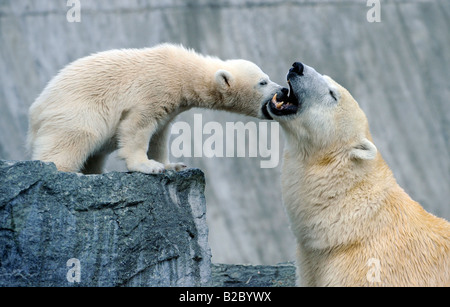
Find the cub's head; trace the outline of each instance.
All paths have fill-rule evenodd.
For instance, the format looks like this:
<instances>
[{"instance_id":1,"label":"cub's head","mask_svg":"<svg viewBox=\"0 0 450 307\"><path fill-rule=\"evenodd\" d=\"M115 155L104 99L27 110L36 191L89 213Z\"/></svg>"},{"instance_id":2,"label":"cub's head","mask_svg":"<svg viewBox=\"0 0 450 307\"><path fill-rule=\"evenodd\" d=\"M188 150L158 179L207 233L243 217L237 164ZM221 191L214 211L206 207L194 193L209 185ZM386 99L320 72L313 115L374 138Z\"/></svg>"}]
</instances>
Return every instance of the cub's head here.
<instances>
[{"instance_id":1,"label":"cub's head","mask_svg":"<svg viewBox=\"0 0 450 307\"><path fill-rule=\"evenodd\" d=\"M280 97L287 97L288 89L281 86L271 81L268 75L263 72L257 65L251 62L243 60L230 60L226 62L226 67L215 72L215 80L222 97L224 106L221 107L225 110L236 112L254 117L265 118L264 113L267 112L265 108L261 108L262 105L268 105L275 93Z\"/></svg>"},{"instance_id":2,"label":"cub's head","mask_svg":"<svg viewBox=\"0 0 450 307\"><path fill-rule=\"evenodd\" d=\"M297 146L297 150L314 155L319 152L339 152L351 159L370 160L375 159L378 151L371 141L367 118L357 103L347 90L330 78L319 73L312 68L296 61L287 76L289 87L289 95L282 97L274 96L272 100L265 108L270 117L280 122L288 140L288 146Z\"/></svg>"}]
</instances>

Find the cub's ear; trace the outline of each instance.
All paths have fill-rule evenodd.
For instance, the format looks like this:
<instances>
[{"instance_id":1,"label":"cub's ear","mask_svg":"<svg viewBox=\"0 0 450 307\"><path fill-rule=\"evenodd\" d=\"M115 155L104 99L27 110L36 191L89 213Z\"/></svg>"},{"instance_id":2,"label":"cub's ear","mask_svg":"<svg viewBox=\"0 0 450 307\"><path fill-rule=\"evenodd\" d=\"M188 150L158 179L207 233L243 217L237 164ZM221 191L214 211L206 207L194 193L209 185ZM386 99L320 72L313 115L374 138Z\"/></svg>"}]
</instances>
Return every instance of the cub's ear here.
<instances>
[{"instance_id":1,"label":"cub's ear","mask_svg":"<svg viewBox=\"0 0 450 307\"><path fill-rule=\"evenodd\" d=\"M224 89L228 89L232 87L234 80L234 79L231 73L225 70L221 70L223 69L219 70L215 73L215 77L216 81L220 87Z\"/></svg>"},{"instance_id":2,"label":"cub's ear","mask_svg":"<svg viewBox=\"0 0 450 307\"><path fill-rule=\"evenodd\" d=\"M355 159L366 160L374 160L377 154L377 149L373 143L366 138L363 138L356 146L355 145L351 151L351 157Z\"/></svg>"}]
</instances>

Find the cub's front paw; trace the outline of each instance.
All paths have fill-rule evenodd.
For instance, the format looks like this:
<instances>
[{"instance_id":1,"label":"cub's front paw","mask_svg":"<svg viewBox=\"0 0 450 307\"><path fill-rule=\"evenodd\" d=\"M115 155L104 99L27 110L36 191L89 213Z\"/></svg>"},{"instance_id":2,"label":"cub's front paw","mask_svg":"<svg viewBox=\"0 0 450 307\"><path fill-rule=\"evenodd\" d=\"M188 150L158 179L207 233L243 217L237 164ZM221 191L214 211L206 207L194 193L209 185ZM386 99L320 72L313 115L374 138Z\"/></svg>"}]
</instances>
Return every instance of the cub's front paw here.
<instances>
[{"instance_id":1,"label":"cub's front paw","mask_svg":"<svg viewBox=\"0 0 450 307\"><path fill-rule=\"evenodd\" d=\"M168 170L181 171L187 168L187 166L183 163L168 163L165 165L165 169Z\"/></svg>"},{"instance_id":2,"label":"cub's front paw","mask_svg":"<svg viewBox=\"0 0 450 307\"><path fill-rule=\"evenodd\" d=\"M143 162L132 164L127 167L129 171L133 171L140 172L148 174L155 174L162 173L165 171L165 167L163 164L153 160L148 160Z\"/></svg>"}]
</instances>

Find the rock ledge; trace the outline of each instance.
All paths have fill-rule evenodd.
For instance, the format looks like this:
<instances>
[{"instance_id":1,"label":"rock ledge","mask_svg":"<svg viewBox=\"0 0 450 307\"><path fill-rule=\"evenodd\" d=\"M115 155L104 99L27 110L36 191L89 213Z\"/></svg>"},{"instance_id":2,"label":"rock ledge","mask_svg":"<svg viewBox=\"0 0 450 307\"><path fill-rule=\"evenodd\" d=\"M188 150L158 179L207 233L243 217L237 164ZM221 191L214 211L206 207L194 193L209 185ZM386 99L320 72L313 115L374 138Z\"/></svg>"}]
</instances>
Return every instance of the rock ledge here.
<instances>
[{"instance_id":1,"label":"rock ledge","mask_svg":"<svg viewBox=\"0 0 450 307\"><path fill-rule=\"evenodd\" d=\"M208 230L205 219L206 206L204 195L205 182L203 172L193 169L178 173L170 172L160 175L148 175L137 173L110 173L102 175L83 176L78 174L58 172L54 165L35 161L16 162L0 160L0 286L200 286L209 283L211 275L210 250L207 241Z\"/></svg>"}]
</instances>

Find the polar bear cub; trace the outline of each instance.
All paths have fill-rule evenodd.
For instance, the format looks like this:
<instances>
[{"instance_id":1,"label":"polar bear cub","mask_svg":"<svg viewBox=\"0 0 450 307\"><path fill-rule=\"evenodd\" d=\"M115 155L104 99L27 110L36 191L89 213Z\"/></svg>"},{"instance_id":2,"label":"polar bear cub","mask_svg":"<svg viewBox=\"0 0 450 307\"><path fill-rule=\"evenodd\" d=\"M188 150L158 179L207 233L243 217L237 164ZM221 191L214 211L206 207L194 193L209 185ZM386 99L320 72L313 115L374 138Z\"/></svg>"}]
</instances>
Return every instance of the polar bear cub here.
<instances>
[{"instance_id":1,"label":"polar bear cub","mask_svg":"<svg viewBox=\"0 0 450 307\"><path fill-rule=\"evenodd\" d=\"M108 154L117 149L119 157L124 159L128 170L146 173L159 173L165 169L180 170L185 167L182 163L173 164L168 161L167 139L171 120L180 113L194 107L206 108L229 111L256 117L262 117L261 104L267 104L275 93L281 93L282 87L272 81L257 65L245 60L235 60L223 61L217 58L203 56L179 46L164 44L153 48L141 49L115 50L99 53L77 60L60 71L58 75L52 79L29 109L29 123L28 144L33 159L56 163L58 170L68 172L101 173L104 160Z\"/></svg>"},{"instance_id":2,"label":"polar bear cub","mask_svg":"<svg viewBox=\"0 0 450 307\"><path fill-rule=\"evenodd\" d=\"M450 286L450 223L428 213L416 202L412 200L396 182L393 175L372 141L366 116L348 91L328 77L319 74L312 68L296 62L287 77L290 90L288 97L275 97L265 108L270 116L280 122L287 139L282 174L282 194L293 232L297 240L297 255L298 283L307 286Z\"/></svg>"}]
</instances>

